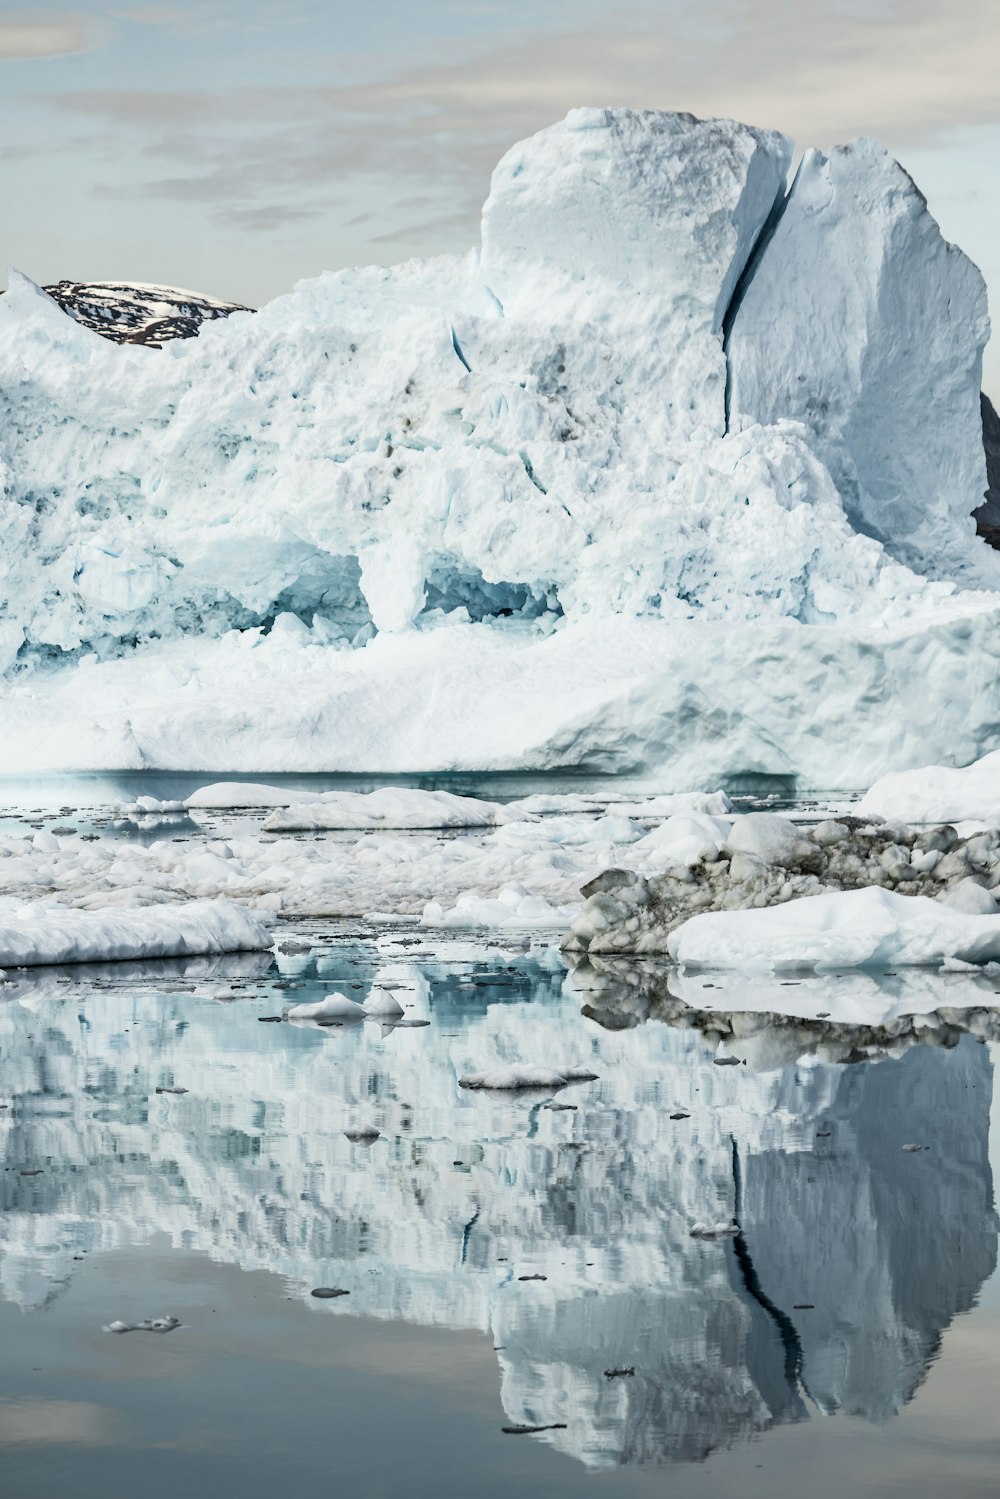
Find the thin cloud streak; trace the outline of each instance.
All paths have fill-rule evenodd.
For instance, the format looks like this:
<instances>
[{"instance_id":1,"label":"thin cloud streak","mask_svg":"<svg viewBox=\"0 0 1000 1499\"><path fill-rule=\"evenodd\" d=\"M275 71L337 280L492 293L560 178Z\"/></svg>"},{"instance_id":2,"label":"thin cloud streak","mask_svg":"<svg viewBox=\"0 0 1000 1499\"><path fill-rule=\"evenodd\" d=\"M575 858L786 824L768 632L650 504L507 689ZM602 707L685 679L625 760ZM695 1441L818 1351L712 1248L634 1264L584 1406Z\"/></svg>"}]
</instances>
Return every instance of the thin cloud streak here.
<instances>
[{"instance_id":1,"label":"thin cloud streak","mask_svg":"<svg viewBox=\"0 0 1000 1499\"><path fill-rule=\"evenodd\" d=\"M334 182L373 176L430 192L444 212L466 199L484 196L492 167L507 146L584 102L683 109L702 115L725 115L784 130L801 144L829 145L862 133L878 135L895 151L931 141L944 129L1000 120L994 61L1000 53L1000 8L991 0L953 0L945 12L936 0L901 0L878 15L862 14L835 0L806 14L785 1L752 11L738 0L725 0L713 19L712 38L641 4L588 31L538 34L486 50L452 54L447 62L401 67L380 80L343 87L239 87L218 91L85 90L44 97L52 107L105 128L126 129L142 151L176 168L143 185L116 184L104 190L118 196L208 203L248 214L277 201L313 210L301 197ZM378 242L407 238L403 227L379 235Z\"/></svg>"},{"instance_id":2,"label":"thin cloud streak","mask_svg":"<svg viewBox=\"0 0 1000 1499\"><path fill-rule=\"evenodd\" d=\"M98 28L88 21L68 16L32 16L0 18L0 61L42 60L92 51L99 45L101 34Z\"/></svg>"}]
</instances>

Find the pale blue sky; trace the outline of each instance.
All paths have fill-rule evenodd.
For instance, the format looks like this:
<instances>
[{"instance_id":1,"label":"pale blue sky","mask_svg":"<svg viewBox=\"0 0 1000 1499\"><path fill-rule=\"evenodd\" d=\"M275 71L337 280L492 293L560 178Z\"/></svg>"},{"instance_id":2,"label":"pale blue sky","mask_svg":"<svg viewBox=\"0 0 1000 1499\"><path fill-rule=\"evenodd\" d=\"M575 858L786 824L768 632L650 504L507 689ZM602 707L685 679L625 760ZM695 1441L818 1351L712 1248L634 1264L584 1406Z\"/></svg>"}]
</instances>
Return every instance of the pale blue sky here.
<instances>
[{"instance_id":1,"label":"pale blue sky","mask_svg":"<svg viewBox=\"0 0 1000 1499\"><path fill-rule=\"evenodd\" d=\"M976 260L991 286L1000 288L1000 201L993 187L1000 158L999 4L988 0L714 0L638 0L629 6L603 0L167 0L163 3L8 4L0 0L0 181L3 257L38 281L119 277L173 283L258 304L321 269L463 248L476 241L478 212L494 161L511 142L584 103L689 109L784 129L803 148L872 133L897 155L923 188L945 232ZM1000 336L987 357L986 388L1000 397Z\"/></svg>"}]
</instances>

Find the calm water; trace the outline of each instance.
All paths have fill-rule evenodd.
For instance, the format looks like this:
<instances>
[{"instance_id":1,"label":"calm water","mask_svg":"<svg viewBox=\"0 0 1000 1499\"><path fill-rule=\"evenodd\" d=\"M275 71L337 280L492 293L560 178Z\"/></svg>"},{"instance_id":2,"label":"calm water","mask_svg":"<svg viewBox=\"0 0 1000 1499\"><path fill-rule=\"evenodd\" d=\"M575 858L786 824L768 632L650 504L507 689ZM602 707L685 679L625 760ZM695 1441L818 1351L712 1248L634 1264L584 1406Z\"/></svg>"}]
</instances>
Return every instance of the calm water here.
<instances>
[{"instance_id":1,"label":"calm water","mask_svg":"<svg viewBox=\"0 0 1000 1499\"><path fill-rule=\"evenodd\" d=\"M0 998L0 1486L11 1498L240 1495L647 1495L988 1495L997 1492L1000 1307L993 1177L1000 1137L991 1120L995 1051L991 982L963 975L921 976L921 1006L933 1019L861 1031L754 1015L728 1047L748 1065L717 1067L720 1020L689 1006L665 972L613 971L597 989L534 939L464 941L299 922L279 934L289 952L215 960L17 973ZM426 1026L325 1028L260 1020L337 987L361 1000L377 978ZM546 1098L506 1098L458 1089L461 1074L512 1060L590 1066L599 1079ZM101 1329L168 1313L182 1324L165 1335ZM900 1010L915 980L904 974L873 980ZM740 1232L713 1241L692 1237L691 1226L736 1218ZM717 1012L739 1002L736 977L712 994ZM362 1127L380 1132L371 1144L347 1138ZM319 1301L319 1286L349 1293Z\"/></svg>"}]
</instances>

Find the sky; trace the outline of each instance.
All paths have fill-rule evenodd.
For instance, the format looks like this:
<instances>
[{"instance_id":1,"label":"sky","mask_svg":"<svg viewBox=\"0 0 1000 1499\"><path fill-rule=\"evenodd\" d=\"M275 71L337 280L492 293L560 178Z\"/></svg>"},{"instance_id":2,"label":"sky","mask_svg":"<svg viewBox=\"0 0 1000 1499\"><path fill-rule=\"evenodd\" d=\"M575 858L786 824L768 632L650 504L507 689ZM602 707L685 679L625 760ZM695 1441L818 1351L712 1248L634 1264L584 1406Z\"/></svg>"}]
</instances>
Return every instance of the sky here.
<instances>
[{"instance_id":1,"label":"sky","mask_svg":"<svg viewBox=\"0 0 1000 1499\"><path fill-rule=\"evenodd\" d=\"M493 166L506 147L582 104L681 109L782 129L803 149L873 134L904 164L922 188L945 234L972 256L1000 297L1000 194L993 189L1000 152L1000 4L995 0L670 0L189 0L115 5L71 0L58 6L0 1L0 191L3 258L39 282L119 278L178 285L256 306L319 271L465 249L478 239L478 217ZM984 385L1000 401L1000 333L987 353Z\"/></svg>"}]
</instances>

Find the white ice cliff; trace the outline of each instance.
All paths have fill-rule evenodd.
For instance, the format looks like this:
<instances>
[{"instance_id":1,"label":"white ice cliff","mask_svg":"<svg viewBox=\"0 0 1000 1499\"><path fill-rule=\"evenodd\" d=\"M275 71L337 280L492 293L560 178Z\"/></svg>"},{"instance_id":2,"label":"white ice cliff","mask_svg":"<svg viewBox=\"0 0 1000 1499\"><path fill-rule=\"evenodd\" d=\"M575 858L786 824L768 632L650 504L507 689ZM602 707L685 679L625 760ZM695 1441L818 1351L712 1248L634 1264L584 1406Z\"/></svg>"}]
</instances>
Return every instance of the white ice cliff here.
<instances>
[{"instance_id":1,"label":"white ice cliff","mask_svg":"<svg viewBox=\"0 0 1000 1499\"><path fill-rule=\"evenodd\" d=\"M978 374L987 325L981 276L939 231L907 175L870 142L805 159L786 198L791 143L774 133L682 115L583 108L509 152L494 172L478 254L324 275L252 314L237 312L159 350L101 340L16 273L0 303L0 769L178 767L216 770L502 768L652 769L677 788L704 786L738 770L793 774L813 785L852 787L907 764L970 759L993 746L998 706L1000 558L973 534L985 487Z\"/></svg>"}]
</instances>

